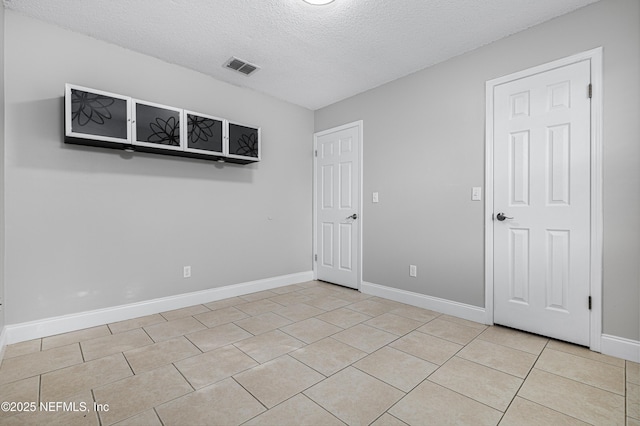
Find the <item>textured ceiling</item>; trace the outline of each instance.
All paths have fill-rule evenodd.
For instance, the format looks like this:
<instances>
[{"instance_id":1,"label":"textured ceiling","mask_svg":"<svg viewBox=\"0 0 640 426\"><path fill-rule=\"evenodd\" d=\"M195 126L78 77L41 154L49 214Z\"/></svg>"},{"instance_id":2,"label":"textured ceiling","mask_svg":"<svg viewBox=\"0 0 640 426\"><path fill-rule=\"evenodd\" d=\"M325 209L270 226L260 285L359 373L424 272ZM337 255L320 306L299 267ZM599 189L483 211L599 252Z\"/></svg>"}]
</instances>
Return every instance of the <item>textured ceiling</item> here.
<instances>
[{"instance_id":1,"label":"textured ceiling","mask_svg":"<svg viewBox=\"0 0 640 426\"><path fill-rule=\"evenodd\" d=\"M259 91L314 110L406 75L591 3L598 0L337 0L326 6L312 6L300 0L5 0L5 7L105 41L207 74L217 79ZM260 66L261 70L248 77L223 68L223 64L232 55Z\"/></svg>"}]
</instances>

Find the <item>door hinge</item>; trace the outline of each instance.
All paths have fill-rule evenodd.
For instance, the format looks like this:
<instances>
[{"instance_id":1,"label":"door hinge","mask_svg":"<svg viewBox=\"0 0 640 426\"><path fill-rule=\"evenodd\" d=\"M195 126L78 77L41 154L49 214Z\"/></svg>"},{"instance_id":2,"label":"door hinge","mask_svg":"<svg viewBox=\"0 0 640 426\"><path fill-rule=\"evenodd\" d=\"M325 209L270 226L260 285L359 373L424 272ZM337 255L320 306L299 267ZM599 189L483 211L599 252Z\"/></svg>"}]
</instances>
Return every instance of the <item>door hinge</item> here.
<instances>
[{"instance_id":1,"label":"door hinge","mask_svg":"<svg viewBox=\"0 0 640 426\"><path fill-rule=\"evenodd\" d=\"M317 157L318 152L316 149L314 152L314 156Z\"/></svg>"},{"instance_id":2,"label":"door hinge","mask_svg":"<svg viewBox=\"0 0 640 426\"><path fill-rule=\"evenodd\" d=\"M317 261L318 259L318 257L316 253L314 256L314 260Z\"/></svg>"},{"instance_id":3,"label":"door hinge","mask_svg":"<svg viewBox=\"0 0 640 426\"><path fill-rule=\"evenodd\" d=\"M589 84L588 89L588 96L591 100L592 96L592 84Z\"/></svg>"},{"instance_id":4,"label":"door hinge","mask_svg":"<svg viewBox=\"0 0 640 426\"><path fill-rule=\"evenodd\" d=\"M592 298L590 295L588 298L588 309L591 310L592 308Z\"/></svg>"}]
</instances>

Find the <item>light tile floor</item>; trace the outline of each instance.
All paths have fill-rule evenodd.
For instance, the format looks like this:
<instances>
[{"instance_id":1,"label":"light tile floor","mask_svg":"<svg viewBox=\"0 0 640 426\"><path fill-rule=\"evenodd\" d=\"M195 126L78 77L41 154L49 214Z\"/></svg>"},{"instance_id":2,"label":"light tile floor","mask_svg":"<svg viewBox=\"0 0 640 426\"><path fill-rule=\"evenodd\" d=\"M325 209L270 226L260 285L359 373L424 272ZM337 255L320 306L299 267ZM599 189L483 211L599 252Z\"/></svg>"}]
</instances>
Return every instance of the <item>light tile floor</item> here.
<instances>
[{"instance_id":1,"label":"light tile floor","mask_svg":"<svg viewBox=\"0 0 640 426\"><path fill-rule=\"evenodd\" d=\"M50 411L0 412L0 424L127 425L441 425L446 424L493 425L640 425L640 365L593 352L577 346L501 327L490 327L319 282L308 282L8 346L0 370L0 400L18 403L76 403L67 407L48 404ZM109 409L94 410L94 403Z\"/></svg>"}]
</instances>

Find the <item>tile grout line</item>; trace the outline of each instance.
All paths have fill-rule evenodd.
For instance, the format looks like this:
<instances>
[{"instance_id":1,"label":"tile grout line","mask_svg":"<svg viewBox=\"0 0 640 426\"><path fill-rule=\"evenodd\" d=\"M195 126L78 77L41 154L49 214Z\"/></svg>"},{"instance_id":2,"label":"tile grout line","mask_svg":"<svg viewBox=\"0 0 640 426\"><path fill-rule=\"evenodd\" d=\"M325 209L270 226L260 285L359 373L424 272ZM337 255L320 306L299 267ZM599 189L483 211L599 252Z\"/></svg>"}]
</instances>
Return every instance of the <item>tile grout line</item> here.
<instances>
[{"instance_id":1,"label":"tile grout line","mask_svg":"<svg viewBox=\"0 0 640 426\"><path fill-rule=\"evenodd\" d=\"M532 364L524 378L523 377L522 382L514 394L511 400L505 409L500 419L501 422L502 420L515 400L519 395L520 390L521 390L529 376L534 369L541 355L549 343L549 339L545 344L538 355L536 355L536 358L533 364ZM537 404L540 405L542 404Z\"/></svg>"},{"instance_id":2,"label":"tile grout line","mask_svg":"<svg viewBox=\"0 0 640 426\"><path fill-rule=\"evenodd\" d=\"M38 376L38 398L37 396L38 401L37 401L39 405L42 401L42 396L41 398L42 390L42 374Z\"/></svg>"},{"instance_id":3,"label":"tile grout line","mask_svg":"<svg viewBox=\"0 0 640 426\"><path fill-rule=\"evenodd\" d=\"M201 324L208 329L213 328L208 326L198 319L193 315L189 317L193 319L196 321ZM183 318L188 318L189 316L185 317ZM209 312L214 312L210 310Z\"/></svg>"},{"instance_id":4,"label":"tile grout line","mask_svg":"<svg viewBox=\"0 0 640 426\"><path fill-rule=\"evenodd\" d=\"M125 360L133 376L137 376L139 374L136 374L124 352L125 351L121 352L120 353ZM122 380L121 378L120 380Z\"/></svg>"},{"instance_id":5,"label":"tile grout line","mask_svg":"<svg viewBox=\"0 0 640 426\"><path fill-rule=\"evenodd\" d=\"M550 372L541 368L536 368L536 364L537 364L544 350L548 349L553 350L552 348L547 348L548 344L553 340L550 337L549 339L538 356L535 362L527 375L527 379L534 369L535 369L557 377L595 389L617 396L621 396L624 400L625 410L624 414L626 418L626 386L625 389L625 395L621 395L601 388L600 387L591 385L574 379ZM583 422L588 423L587 421L579 419L571 415L557 410L551 407L518 395L520 388L516 394L516 396L546 408L553 411L578 420Z\"/></svg>"},{"instance_id":6,"label":"tile grout line","mask_svg":"<svg viewBox=\"0 0 640 426\"><path fill-rule=\"evenodd\" d=\"M307 399L312 403L318 406L318 407L344 424L344 422L335 416L335 415L307 396L302 393L309 388L297 393L277 404L270 408L266 408L266 411L260 413L240 424L240 425L244 425L262 415L267 413L272 410L280 406L299 395ZM243 388L253 396L247 389L243 387ZM311 387L316 386L315 385L309 386Z\"/></svg>"},{"instance_id":7,"label":"tile grout line","mask_svg":"<svg viewBox=\"0 0 640 426\"><path fill-rule=\"evenodd\" d=\"M624 408L625 422L628 423L627 420L630 416L628 414L628 392L628 387L629 382L627 380L627 361L625 361L624 366L624 372L625 388L624 386L625 391L624 404Z\"/></svg>"},{"instance_id":8,"label":"tile grout line","mask_svg":"<svg viewBox=\"0 0 640 426\"><path fill-rule=\"evenodd\" d=\"M481 334L477 336L474 340L481 340L481 341L490 343L506 348L519 351L524 353L527 354L533 355L537 357L541 354L536 354L525 350L514 348L514 347L488 340L481 338L482 332ZM496 327L494 326L496 325L487 327L488 330L491 327ZM526 332L521 332L524 333L528 333ZM499 326L497 327L501 327L503 326ZM546 343L545 346L546 348Z\"/></svg>"},{"instance_id":9,"label":"tile grout line","mask_svg":"<svg viewBox=\"0 0 640 426\"><path fill-rule=\"evenodd\" d=\"M270 409L255 395L248 389L239 382L235 377L235 375L227 377L231 379L244 390L250 395L260 404L266 409L263 413L269 411ZM240 373L236 373L236 375L238 374ZM222 379L225 380L227 379Z\"/></svg>"},{"instance_id":10,"label":"tile grout line","mask_svg":"<svg viewBox=\"0 0 640 426\"><path fill-rule=\"evenodd\" d=\"M348 367L352 365L353 364L350 364L340 369L329 376L327 376L312 366L307 364L306 362L290 355L291 353L296 351L292 351L284 355L288 355L295 360L301 363L307 367L318 373L324 377L319 383L320 383L338 373L342 371ZM309 344L305 346L309 346L311 344ZM298 348L301 349L303 348ZM298 392L301 393L303 392Z\"/></svg>"},{"instance_id":11,"label":"tile grout line","mask_svg":"<svg viewBox=\"0 0 640 426\"><path fill-rule=\"evenodd\" d=\"M455 390L451 389L446 386L440 384L430 380L429 378L431 375L429 377L425 379L425 381L429 381L430 383L438 386L448 390L457 394L463 397L471 400L475 402L491 409L499 412L502 413L501 418L502 419L508 408L508 407L503 411L500 410L474 398L461 393Z\"/></svg>"},{"instance_id":12,"label":"tile grout line","mask_svg":"<svg viewBox=\"0 0 640 426\"><path fill-rule=\"evenodd\" d=\"M560 349L554 348L547 348L545 345L545 349L546 349L568 355L584 360L595 362L617 368L623 368L626 372L626 361L623 366L614 365L614 364L583 356ZM549 338L550 343L554 339ZM593 353L599 354L597 351ZM568 343L567 341L562 343ZM585 346L585 349L589 350L591 349L587 349Z\"/></svg>"},{"instance_id":13,"label":"tile grout line","mask_svg":"<svg viewBox=\"0 0 640 426\"><path fill-rule=\"evenodd\" d=\"M409 355L415 356L433 364L438 365L436 371L452 358L457 355L460 351L466 347L466 345L462 345L458 343L449 341L449 340L441 338L442 337L432 335L428 333L424 333L417 330L413 330L413 331L402 336L398 339L394 340L394 341L389 343L389 345L400 339L413 332L417 332L423 334L427 336L436 338L442 340L446 342L455 344L462 347L459 349L446 359L442 364L438 364L434 362L425 359L417 356L398 348L394 347L393 348L405 353Z\"/></svg>"},{"instance_id":14,"label":"tile grout line","mask_svg":"<svg viewBox=\"0 0 640 426\"><path fill-rule=\"evenodd\" d=\"M235 344L239 342L234 342L227 346L232 346L241 352L245 355L250 358L258 364L258 366L264 364L262 363L247 353L237 346ZM250 369L250 368L254 368L255 366L254 367L250 367L246 369L241 371L241 372L246 371ZM265 361L265 363L269 362L270 361L274 359L271 359L271 360ZM239 372L235 374L239 374L240 372Z\"/></svg>"},{"instance_id":15,"label":"tile grout line","mask_svg":"<svg viewBox=\"0 0 640 426\"><path fill-rule=\"evenodd\" d=\"M517 395L518 397L522 399L530 402L533 404L540 406L556 413L558 413L562 415L576 420L587 424L592 424L585 420L580 419L576 417L553 408L547 406L540 403L524 397L519 395Z\"/></svg>"},{"instance_id":16,"label":"tile grout line","mask_svg":"<svg viewBox=\"0 0 640 426\"><path fill-rule=\"evenodd\" d=\"M383 380L365 371L354 365L354 364L363 359L368 358L366 356L348 365L339 371L333 374L332 376L347 368L351 367L378 381L379 381L403 393L404 394L398 401L403 398L419 385L422 381L418 384L416 386L412 387L410 391L405 391L399 388L394 385ZM379 349L368 355L372 355L379 350L385 347ZM426 377L425 376L425 380L430 376L433 372Z\"/></svg>"},{"instance_id":17,"label":"tile grout line","mask_svg":"<svg viewBox=\"0 0 640 426\"><path fill-rule=\"evenodd\" d=\"M151 409L154 413L162 426L166 425L165 424L163 420L161 418L159 414L156 409L156 407L152 407L152 409Z\"/></svg>"},{"instance_id":18,"label":"tile grout line","mask_svg":"<svg viewBox=\"0 0 640 426\"><path fill-rule=\"evenodd\" d=\"M194 393L194 390L186 393L161 402L159 405L150 407L144 410L135 412L134 414L124 419L117 420L117 424L127 419L129 419L141 414L149 410L154 410L160 420L160 416L157 413L156 408L160 405L163 405L177 400L181 398ZM144 374L157 369L170 366L174 368L184 379L184 377L178 369L171 363L170 363L152 370L146 371L140 374ZM189 381L185 379L188 385L193 389L193 387ZM125 378L120 380L125 380Z\"/></svg>"},{"instance_id":19,"label":"tile grout line","mask_svg":"<svg viewBox=\"0 0 640 426\"><path fill-rule=\"evenodd\" d=\"M151 344L155 344L160 342L157 342L152 338L148 332L144 327L140 327L140 329L150 338L153 343ZM133 330L135 330L134 328Z\"/></svg>"},{"instance_id":20,"label":"tile grout line","mask_svg":"<svg viewBox=\"0 0 640 426\"><path fill-rule=\"evenodd\" d=\"M619 394L619 393L608 390L595 385L571 378L571 377L564 376L545 369L541 367L537 367L537 371L543 371L546 373L551 374L555 376L563 379L570 380L575 383L577 383L588 386L595 389L615 395L620 396L626 400L627 394L627 388L625 384L624 389L624 395ZM535 368L535 364L531 369ZM536 359L536 365L538 362Z\"/></svg>"},{"instance_id":21,"label":"tile grout line","mask_svg":"<svg viewBox=\"0 0 640 426\"><path fill-rule=\"evenodd\" d=\"M535 362L529 370L526 377L522 381L518 389L514 394L510 402L505 409L505 411L502 411L490 406L483 402L469 396L463 394L457 391L432 381L429 378L434 374L450 360L454 357L461 351L469 344L479 338L482 332L473 339L465 345L460 345L463 346L445 361L436 368L433 372L417 385L412 389L412 390L419 386L426 381L428 381L433 384L441 387L457 394L463 397L467 398L485 406L492 409L502 413L500 420L500 422L508 410L523 385L526 379L530 373L533 369ZM519 377L511 375L511 374L497 370L483 364L477 363L470 360L466 360L468 361L494 370L511 376L520 379ZM387 411L401 401L405 397L403 397L392 406ZM396 348L393 348L408 354L409 355L413 355L406 352ZM536 359L536 363L539 356L537 354ZM548 342L544 344L546 348ZM450 342L445 339L441 339L446 341ZM426 333L422 334L430 335ZM440 337L436 336L431 336L434 337ZM488 326L485 330L489 328ZM450 343L455 343L454 341ZM460 357L458 358L465 359Z\"/></svg>"},{"instance_id":22,"label":"tile grout line","mask_svg":"<svg viewBox=\"0 0 640 426\"><path fill-rule=\"evenodd\" d=\"M441 387L462 396L462 397L470 399L488 407L495 410L495 408L488 406L488 405L446 387L432 381L428 379L435 373L459 352L467 345L460 345L463 346L445 361L441 364L437 364L435 363L416 356L400 349L393 347L392 348L411 356L413 356L419 359L423 360L432 364L437 365L437 368L415 386L401 398L384 411L388 413L392 408L398 404L405 398L414 390L426 381L433 384ZM400 339L397 339L391 342L384 346L387 346ZM401 338L411 333L410 332L399 338ZM397 418L390 413L389 413L392 417ZM427 323L431 321L436 318L433 319L427 322ZM422 334L427 334L426 332ZM384 414L382 412L381 416Z\"/></svg>"},{"instance_id":23,"label":"tile grout line","mask_svg":"<svg viewBox=\"0 0 640 426\"><path fill-rule=\"evenodd\" d=\"M81 356L83 362L81 363L85 363L87 362L85 358L84 353L81 342L78 342L80 352Z\"/></svg>"},{"instance_id":24,"label":"tile grout line","mask_svg":"<svg viewBox=\"0 0 640 426\"><path fill-rule=\"evenodd\" d=\"M199 389L196 389L195 387L182 372L175 364L175 362L173 362L169 364L169 365L173 366L175 369L183 378L189 385L192 389L194 393L195 392Z\"/></svg>"},{"instance_id":25,"label":"tile grout line","mask_svg":"<svg viewBox=\"0 0 640 426\"><path fill-rule=\"evenodd\" d=\"M94 391L94 389L90 389L90 393L91 393L94 404L98 403L97 402ZM100 417L99 413L96 413L96 417L98 418L98 424L99 426L103 426L103 424L101 416ZM94 406L95 408L95 405Z\"/></svg>"},{"instance_id":26,"label":"tile grout line","mask_svg":"<svg viewBox=\"0 0 640 426\"><path fill-rule=\"evenodd\" d=\"M526 376L523 378L510 373L484 364L470 359L464 358L458 355L466 346L463 347L463 348L446 361L448 361L455 357L460 359L491 370L500 373L504 374L522 381L523 384L527 377L529 373L528 371ZM529 370L529 371L533 369L533 364ZM519 386L518 390L521 388Z\"/></svg>"}]
</instances>

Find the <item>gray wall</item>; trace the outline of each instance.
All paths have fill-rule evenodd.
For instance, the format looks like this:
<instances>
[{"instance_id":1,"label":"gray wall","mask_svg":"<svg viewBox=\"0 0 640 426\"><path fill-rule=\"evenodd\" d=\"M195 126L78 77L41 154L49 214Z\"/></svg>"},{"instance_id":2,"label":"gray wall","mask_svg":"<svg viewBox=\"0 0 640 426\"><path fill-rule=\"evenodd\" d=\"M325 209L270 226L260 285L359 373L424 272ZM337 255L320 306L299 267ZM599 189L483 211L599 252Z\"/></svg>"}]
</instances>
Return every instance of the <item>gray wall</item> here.
<instances>
[{"instance_id":1,"label":"gray wall","mask_svg":"<svg viewBox=\"0 0 640 426\"><path fill-rule=\"evenodd\" d=\"M311 270L311 181L313 112L261 94L219 82L206 76L8 11L6 15L6 260L6 323L12 324ZM147 154L136 154L127 160L120 151L63 145L63 86L67 82L218 116L262 127L263 161L253 165L241 166ZM192 266L192 278L182 279L183 265Z\"/></svg>"},{"instance_id":2,"label":"gray wall","mask_svg":"<svg viewBox=\"0 0 640 426\"><path fill-rule=\"evenodd\" d=\"M356 120L364 119L364 228L363 279L370 282L478 306L484 306L484 220L483 203L470 201L471 187L484 185L485 81L600 46L604 47L604 242L603 333L640 341L640 142L640 3L636 0L603 0L597 3L414 74L316 111L315 130L319 131ZM409 278L408 264L418 265L418 278ZM372 191L380 191L380 204L370 203Z\"/></svg>"},{"instance_id":3,"label":"gray wall","mask_svg":"<svg viewBox=\"0 0 640 426\"><path fill-rule=\"evenodd\" d=\"M4 304L0 308L0 331L4 326L5 319L4 302L4 286L5 264L5 230L4 207L4 183L5 179L4 172L5 168L4 153L5 149L4 136L5 132L4 117L4 50L4 4L0 5L0 303Z\"/></svg>"}]
</instances>

